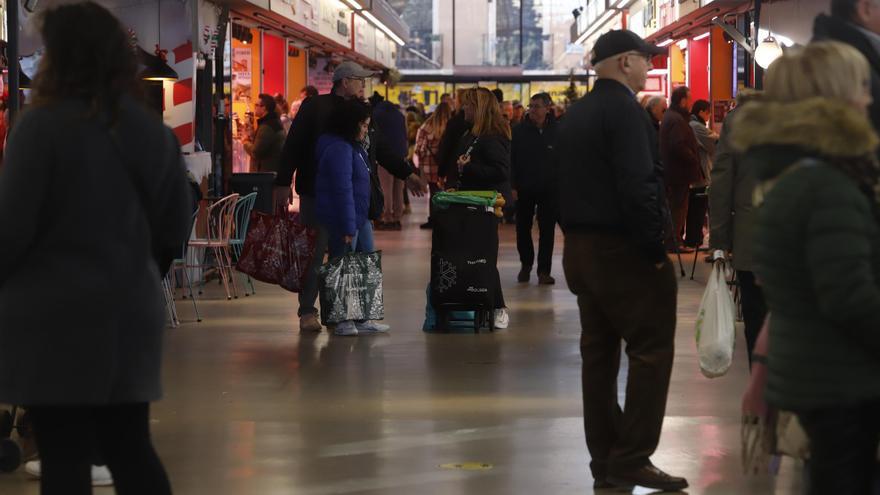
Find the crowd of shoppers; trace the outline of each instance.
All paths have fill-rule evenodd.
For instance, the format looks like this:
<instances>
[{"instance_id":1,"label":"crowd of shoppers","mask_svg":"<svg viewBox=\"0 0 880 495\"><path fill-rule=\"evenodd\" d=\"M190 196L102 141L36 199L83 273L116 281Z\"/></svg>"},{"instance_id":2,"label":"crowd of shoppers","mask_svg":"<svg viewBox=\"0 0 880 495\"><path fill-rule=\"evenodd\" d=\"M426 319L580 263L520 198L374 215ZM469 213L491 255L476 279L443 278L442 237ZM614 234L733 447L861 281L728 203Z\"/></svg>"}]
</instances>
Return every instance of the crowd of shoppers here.
<instances>
[{"instance_id":1,"label":"crowd of shoppers","mask_svg":"<svg viewBox=\"0 0 880 495\"><path fill-rule=\"evenodd\" d=\"M809 493L870 494L880 436L880 375L875 354L880 313L880 169L878 162L880 111L880 10L865 0L832 0L831 14L815 19L813 43L787 52L768 68L762 94L741 93L719 136L711 127L711 103L693 99L687 86L673 89L669 102L656 95L637 101L659 49L626 30L610 31L597 39L590 60L598 77L591 92L561 114L547 93L534 94L526 109L485 88L460 89L455 97L445 94L430 116L418 104L404 111L376 94L368 103L363 99L364 79L375 75L352 61L337 66L329 95L304 88L301 108L290 111L283 97L260 94L255 109L258 127L244 144L254 171L277 172L275 202L286 205L295 174L302 220L317 231L316 249L298 302L301 331L322 330L316 315L317 271L325 257L375 250L373 228L401 230L404 186L417 195L449 190L505 192L516 205L519 282L529 282L537 258L538 284L550 286L556 223L565 231L563 270L580 310L584 425L595 488L684 490L689 483L652 465L662 428L675 350L677 286L668 253L702 246L708 216L713 260L731 262L740 292L749 364L768 368L766 399L771 406L795 413L810 439ZM41 489L43 494L88 493L94 463L105 463L121 493L171 494L169 482L149 437L149 403L158 399L163 306L158 285L190 232L191 200L175 135L137 102L137 67L126 31L108 11L94 3L84 2L47 9L40 25L46 52L34 82L34 102L11 133L0 178L0 243L7 248L0 263L0 342L0 401L27 405L41 456ZM343 321L333 331L341 336L388 332L389 326L370 321ZM105 222L86 225L99 200L72 193L102 189L101 201L115 204ZM494 327L507 328L509 316L495 267ZM629 358L625 404L618 402L618 374L623 351ZM55 313L34 314L26 302L38 298L63 311L63 326ZM755 349L769 311L765 348ZM536 217L539 233L537 257L531 232ZM63 210L46 208L49 201L65 201Z\"/></svg>"}]
</instances>

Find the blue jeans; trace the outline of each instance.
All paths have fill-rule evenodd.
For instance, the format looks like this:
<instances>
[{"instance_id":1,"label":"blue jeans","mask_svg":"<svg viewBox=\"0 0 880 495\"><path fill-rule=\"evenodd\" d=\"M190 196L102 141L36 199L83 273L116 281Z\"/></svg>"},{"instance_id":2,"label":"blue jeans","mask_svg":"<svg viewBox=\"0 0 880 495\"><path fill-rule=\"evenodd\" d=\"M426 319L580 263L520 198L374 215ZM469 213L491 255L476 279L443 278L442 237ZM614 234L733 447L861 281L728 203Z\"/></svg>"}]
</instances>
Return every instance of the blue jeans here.
<instances>
[{"instance_id":1,"label":"blue jeans","mask_svg":"<svg viewBox=\"0 0 880 495\"><path fill-rule=\"evenodd\" d=\"M364 253L370 253L375 252L373 231L371 222L368 220L358 229L355 250L355 252ZM331 259L341 256L345 254L347 246L344 240L345 233L331 230L329 233L329 254Z\"/></svg>"}]
</instances>

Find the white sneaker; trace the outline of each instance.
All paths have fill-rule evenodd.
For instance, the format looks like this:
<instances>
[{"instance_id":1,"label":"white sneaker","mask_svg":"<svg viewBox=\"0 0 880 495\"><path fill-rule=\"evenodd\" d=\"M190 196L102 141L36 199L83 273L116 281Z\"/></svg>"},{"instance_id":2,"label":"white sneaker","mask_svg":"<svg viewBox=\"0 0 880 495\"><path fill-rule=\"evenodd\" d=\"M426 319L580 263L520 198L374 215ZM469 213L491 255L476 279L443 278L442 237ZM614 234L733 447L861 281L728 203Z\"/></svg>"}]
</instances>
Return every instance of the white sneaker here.
<instances>
[{"instance_id":1,"label":"white sneaker","mask_svg":"<svg viewBox=\"0 0 880 495\"><path fill-rule=\"evenodd\" d=\"M509 314L507 308L501 308L495 310L494 315L494 327L497 329L507 329L509 325Z\"/></svg>"},{"instance_id":2,"label":"white sneaker","mask_svg":"<svg viewBox=\"0 0 880 495\"><path fill-rule=\"evenodd\" d=\"M92 486L109 486L113 485L113 481L112 476L109 470L106 466L94 466L94 464L91 469ZM37 478L41 478L41 463L38 459L33 461L30 461L25 464L25 471L30 475Z\"/></svg>"},{"instance_id":3,"label":"white sneaker","mask_svg":"<svg viewBox=\"0 0 880 495\"><path fill-rule=\"evenodd\" d=\"M357 322L356 325L358 332L365 333L386 333L390 330L390 326L388 325L372 321L366 321L362 322Z\"/></svg>"},{"instance_id":4,"label":"white sneaker","mask_svg":"<svg viewBox=\"0 0 880 495\"><path fill-rule=\"evenodd\" d=\"M91 470L92 486L109 486L113 485L113 481L112 476L107 466L95 466L93 465Z\"/></svg>"},{"instance_id":5,"label":"white sneaker","mask_svg":"<svg viewBox=\"0 0 880 495\"><path fill-rule=\"evenodd\" d=\"M333 333L338 336L358 336L358 329L353 321L345 321L338 324L337 325Z\"/></svg>"}]
</instances>

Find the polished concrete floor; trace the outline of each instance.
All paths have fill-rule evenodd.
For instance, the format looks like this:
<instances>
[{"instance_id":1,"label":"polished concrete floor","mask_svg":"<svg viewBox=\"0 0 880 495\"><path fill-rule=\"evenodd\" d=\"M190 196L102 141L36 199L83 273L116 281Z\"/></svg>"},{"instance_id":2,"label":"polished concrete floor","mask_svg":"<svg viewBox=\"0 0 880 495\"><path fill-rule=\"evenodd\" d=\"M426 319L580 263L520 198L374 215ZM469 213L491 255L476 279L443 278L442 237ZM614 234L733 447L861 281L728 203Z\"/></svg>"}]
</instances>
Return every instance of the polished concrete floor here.
<instances>
[{"instance_id":1,"label":"polished concrete floor","mask_svg":"<svg viewBox=\"0 0 880 495\"><path fill-rule=\"evenodd\" d=\"M416 227L425 216L418 207L403 232L378 232L377 243L384 252L386 315L393 332L386 336L347 338L300 333L297 327L295 296L274 287L257 285L257 295L227 302L213 283L200 305L205 321L195 324L188 302L178 303L185 324L168 332L164 374L166 395L153 409L153 435L178 495L325 495L336 494L501 495L512 494L561 495L593 493L582 429L577 304L564 283L559 255L554 262L555 288L516 284L517 262L513 226L503 226L500 267L511 318L510 329L492 334L435 335L422 333L431 234ZM779 476L744 476L739 464L740 398L747 375L741 335L734 368L724 377L710 381L700 374L695 353L693 325L707 269L700 265L696 281L681 280L676 358L662 440L654 460L659 467L690 479L692 494L792 494L800 492L801 468L786 462ZM0 494L38 494L38 484L21 471L0 476Z\"/></svg>"}]
</instances>

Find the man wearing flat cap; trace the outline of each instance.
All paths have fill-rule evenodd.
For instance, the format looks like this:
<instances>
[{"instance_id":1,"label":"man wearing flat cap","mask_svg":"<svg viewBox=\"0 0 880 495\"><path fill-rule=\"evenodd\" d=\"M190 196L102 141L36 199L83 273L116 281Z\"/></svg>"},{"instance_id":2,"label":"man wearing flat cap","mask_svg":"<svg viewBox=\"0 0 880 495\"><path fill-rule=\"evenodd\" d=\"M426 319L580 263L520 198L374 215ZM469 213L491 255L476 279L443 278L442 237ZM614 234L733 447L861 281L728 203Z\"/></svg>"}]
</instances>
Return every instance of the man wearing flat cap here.
<instances>
[{"instance_id":1,"label":"man wearing flat cap","mask_svg":"<svg viewBox=\"0 0 880 495\"><path fill-rule=\"evenodd\" d=\"M631 488L635 485L667 491L682 490L688 486L686 480L666 474L651 463L650 458L659 443L674 355L677 287L674 270L663 245L669 214L665 205L656 131L635 96L644 88L652 57L666 50L650 45L630 31L618 30L603 34L595 43L591 61L598 78L591 92L569 108L558 136L561 222L565 237L563 265L569 287L577 297L581 321L582 380L585 430L595 488ZM618 406L617 380L623 341L626 345L629 367L624 410Z\"/></svg>"},{"instance_id":2,"label":"man wearing flat cap","mask_svg":"<svg viewBox=\"0 0 880 495\"><path fill-rule=\"evenodd\" d=\"M304 101L291 126L284 144L276 180L275 201L286 205L289 201L291 184L296 173L295 189L300 197L300 215L303 222L317 230L315 253L306 274L302 291L298 294L300 330L306 332L320 331L322 327L317 317L318 269L322 264L328 241L326 232L316 219L315 184L318 160L315 151L318 139L328 128L330 117L341 103L354 98L362 99L366 78L374 76L374 72L365 69L355 62L347 61L337 66L333 75L333 87L330 93L310 98ZM398 178L406 180L407 185L414 194L421 196L425 194L427 185L407 162L405 156L396 152L385 137L371 126L368 151L371 163L371 172L376 174L375 165L380 165Z\"/></svg>"}]
</instances>

